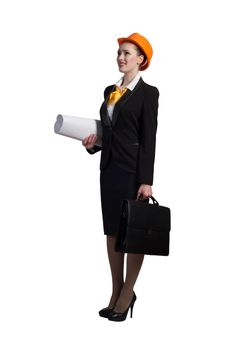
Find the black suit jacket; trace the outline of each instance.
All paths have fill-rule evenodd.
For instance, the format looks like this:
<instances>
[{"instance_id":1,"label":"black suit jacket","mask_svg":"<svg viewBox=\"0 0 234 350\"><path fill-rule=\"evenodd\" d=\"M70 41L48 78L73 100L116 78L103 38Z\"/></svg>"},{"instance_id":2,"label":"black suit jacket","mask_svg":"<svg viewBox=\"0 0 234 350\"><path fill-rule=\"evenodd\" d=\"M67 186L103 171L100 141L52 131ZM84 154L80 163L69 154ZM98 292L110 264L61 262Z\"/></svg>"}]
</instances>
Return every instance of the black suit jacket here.
<instances>
[{"instance_id":1,"label":"black suit jacket","mask_svg":"<svg viewBox=\"0 0 234 350\"><path fill-rule=\"evenodd\" d=\"M158 110L158 104L159 92L157 88L148 84L143 81L142 76L132 91L128 89L120 98L115 105L113 112L112 121L109 117L107 109L107 103L110 93L115 90L115 85L107 86L104 92L104 101L101 106L100 111L102 130L102 147L96 145L91 149L86 149L91 155L101 150L100 170L104 170L107 166L111 156L118 165L127 172L136 173L137 177L139 183L153 185L154 166L156 143L157 120Z\"/></svg>"}]
</instances>

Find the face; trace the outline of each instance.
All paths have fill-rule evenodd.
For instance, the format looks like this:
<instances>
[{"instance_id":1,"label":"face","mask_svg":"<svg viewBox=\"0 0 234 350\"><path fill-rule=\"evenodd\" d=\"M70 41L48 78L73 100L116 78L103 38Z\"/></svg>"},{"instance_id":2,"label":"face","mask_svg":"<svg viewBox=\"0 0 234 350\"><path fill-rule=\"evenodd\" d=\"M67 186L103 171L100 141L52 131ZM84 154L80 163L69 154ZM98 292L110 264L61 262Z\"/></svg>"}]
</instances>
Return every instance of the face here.
<instances>
[{"instance_id":1,"label":"face","mask_svg":"<svg viewBox=\"0 0 234 350\"><path fill-rule=\"evenodd\" d=\"M132 71L135 71L139 69L140 65L143 61L144 57L143 55L138 56L136 49L137 48L135 44L128 42L123 42L119 47L117 54L117 61L119 68L120 71L124 73Z\"/></svg>"}]
</instances>

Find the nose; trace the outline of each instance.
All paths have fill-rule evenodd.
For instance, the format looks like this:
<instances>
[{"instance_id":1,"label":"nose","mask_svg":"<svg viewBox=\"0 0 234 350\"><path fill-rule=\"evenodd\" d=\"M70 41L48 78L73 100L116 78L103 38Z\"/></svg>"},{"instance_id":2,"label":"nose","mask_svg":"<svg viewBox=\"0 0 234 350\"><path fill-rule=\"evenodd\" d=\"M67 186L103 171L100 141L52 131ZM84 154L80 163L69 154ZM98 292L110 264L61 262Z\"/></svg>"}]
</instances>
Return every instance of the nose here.
<instances>
[{"instance_id":1,"label":"nose","mask_svg":"<svg viewBox=\"0 0 234 350\"><path fill-rule=\"evenodd\" d=\"M118 55L118 58L119 62L124 62L124 53L122 53Z\"/></svg>"}]
</instances>

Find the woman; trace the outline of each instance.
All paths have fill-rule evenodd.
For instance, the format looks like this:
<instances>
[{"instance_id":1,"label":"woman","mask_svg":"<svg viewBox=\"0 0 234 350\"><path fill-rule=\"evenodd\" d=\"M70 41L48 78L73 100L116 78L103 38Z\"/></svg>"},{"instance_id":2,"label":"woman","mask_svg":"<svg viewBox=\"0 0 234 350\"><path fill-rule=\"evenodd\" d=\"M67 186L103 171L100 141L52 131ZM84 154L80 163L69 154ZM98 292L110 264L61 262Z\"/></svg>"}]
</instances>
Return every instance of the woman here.
<instances>
[{"instance_id":1,"label":"woman","mask_svg":"<svg viewBox=\"0 0 234 350\"><path fill-rule=\"evenodd\" d=\"M156 137L159 92L157 88L144 82L139 72L148 68L153 52L152 48L148 40L138 33L134 33L128 37L117 39L119 44L117 59L120 72L124 73L123 77L115 84L107 87L104 92L105 100L100 109L102 128L102 146L95 145L98 135L92 134L83 139L82 143L91 155L101 150L100 177L101 201L104 233L107 237L107 249L112 277L112 293L108 306L99 311L99 315L113 321L122 321L126 319L129 309L131 310L131 318L134 304L136 300L136 295L133 289L143 262L144 254L127 254L126 279L123 278L124 264L124 253L115 251L115 244L120 222L121 206L123 198L142 200L149 202L149 198L152 194Z\"/></svg>"}]
</instances>

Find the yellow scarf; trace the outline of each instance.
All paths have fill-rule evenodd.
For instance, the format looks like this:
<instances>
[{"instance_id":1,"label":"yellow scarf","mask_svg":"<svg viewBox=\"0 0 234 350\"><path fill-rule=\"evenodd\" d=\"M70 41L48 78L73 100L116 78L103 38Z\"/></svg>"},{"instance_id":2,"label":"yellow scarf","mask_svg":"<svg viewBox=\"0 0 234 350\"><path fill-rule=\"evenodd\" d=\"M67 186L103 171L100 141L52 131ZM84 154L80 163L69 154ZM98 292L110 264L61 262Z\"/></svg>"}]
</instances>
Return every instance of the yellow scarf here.
<instances>
[{"instance_id":1,"label":"yellow scarf","mask_svg":"<svg viewBox=\"0 0 234 350\"><path fill-rule=\"evenodd\" d=\"M116 84L116 90L111 93L109 99L107 103L109 105L111 103L116 103L120 98L127 90L126 86L121 93L121 90L120 89Z\"/></svg>"}]
</instances>

